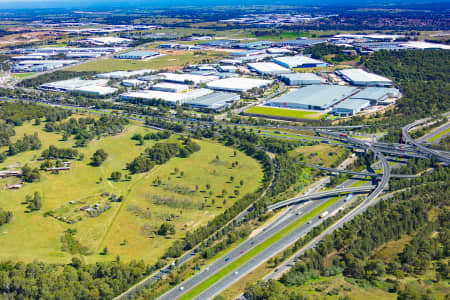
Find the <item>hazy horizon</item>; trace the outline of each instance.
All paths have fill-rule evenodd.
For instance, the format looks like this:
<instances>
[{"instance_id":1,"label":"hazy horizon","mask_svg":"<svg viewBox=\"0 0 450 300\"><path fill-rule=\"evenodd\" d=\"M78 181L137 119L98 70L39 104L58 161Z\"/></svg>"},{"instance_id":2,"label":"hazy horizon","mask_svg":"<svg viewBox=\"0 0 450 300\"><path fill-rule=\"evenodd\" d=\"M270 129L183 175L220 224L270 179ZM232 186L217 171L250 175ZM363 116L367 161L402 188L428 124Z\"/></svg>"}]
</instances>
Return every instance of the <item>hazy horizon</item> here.
<instances>
[{"instance_id":1,"label":"hazy horizon","mask_svg":"<svg viewBox=\"0 0 450 300\"><path fill-rule=\"evenodd\" d=\"M362 2L357 0L348 0L344 1L336 0L277 0L273 1L263 0L217 0L213 1L205 0L195 0L191 1L179 0L135 0L131 1L115 0L80 0L76 1L62 0L20 0L16 1L6 0L0 0L0 8L5 9L49 9L53 8L76 9L94 9L143 8L200 7L223 6L238 6L261 5L269 5L273 6L280 5L307 6L319 5L324 6L330 5L338 7L353 6L357 7L404 6L414 4L419 5L421 4L432 3L437 5L442 4L449 5L450 1L423 0L411 1L406 2L402 0L374 0Z\"/></svg>"}]
</instances>

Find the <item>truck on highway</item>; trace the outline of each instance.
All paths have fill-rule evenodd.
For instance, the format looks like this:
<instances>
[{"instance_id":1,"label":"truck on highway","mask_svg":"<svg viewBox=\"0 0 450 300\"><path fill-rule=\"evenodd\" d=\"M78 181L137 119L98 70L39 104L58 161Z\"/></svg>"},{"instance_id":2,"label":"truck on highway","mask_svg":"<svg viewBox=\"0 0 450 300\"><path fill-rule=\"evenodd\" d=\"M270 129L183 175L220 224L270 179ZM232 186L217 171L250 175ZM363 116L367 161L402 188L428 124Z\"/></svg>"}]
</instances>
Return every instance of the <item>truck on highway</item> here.
<instances>
[{"instance_id":1,"label":"truck on highway","mask_svg":"<svg viewBox=\"0 0 450 300\"><path fill-rule=\"evenodd\" d=\"M352 199L353 198L353 194L349 194L344 200L344 202L346 202Z\"/></svg>"},{"instance_id":2,"label":"truck on highway","mask_svg":"<svg viewBox=\"0 0 450 300\"><path fill-rule=\"evenodd\" d=\"M323 218L328 215L328 211L324 211L323 213L319 215L319 218Z\"/></svg>"}]
</instances>

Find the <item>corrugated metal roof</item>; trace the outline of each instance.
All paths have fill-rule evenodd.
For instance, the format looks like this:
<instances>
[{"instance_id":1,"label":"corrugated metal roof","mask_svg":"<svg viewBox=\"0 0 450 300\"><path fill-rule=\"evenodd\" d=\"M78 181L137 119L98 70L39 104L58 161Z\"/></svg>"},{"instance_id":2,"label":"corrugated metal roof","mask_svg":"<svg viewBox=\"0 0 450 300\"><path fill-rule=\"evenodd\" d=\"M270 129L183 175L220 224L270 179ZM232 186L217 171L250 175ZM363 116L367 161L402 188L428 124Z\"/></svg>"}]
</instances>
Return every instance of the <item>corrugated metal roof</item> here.
<instances>
[{"instance_id":1,"label":"corrugated metal roof","mask_svg":"<svg viewBox=\"0 0 450 300\"><path fill-rule=\"evenodd\" d=\"M298 104L302 105L320 107L325 109L345 98L350 96L358 90L357 88L349 86L329 85L312 85L310 86L304 87L269 101L269 104L274 103Z\"/></svg>"},{"instance_id":2,"label":"corrugated metal roof","mask_svg":"<svg viewBox=\"0 0 450 300\"><path fill-rule=\"evenodd\" d=\"M398 94L399 90L395 88L386 88L372 87L368 87L357 94L351 97L353 99L364 99L371 100L375 101L383 98L387 96L394 95L394 96Z\"/></svg>"},{"instance_id":3,"label":"corrugated metal roof","mask_svg":"<svg viewBox=\"0 0 450 300\"><path fill-rule=\"evenodd\" d=\"M346 99L335 106L334 109L342 109L355 110L359 110L364 108L370 105L370 101L366 100L358 99Z\"/></svg>"}]
</instances>

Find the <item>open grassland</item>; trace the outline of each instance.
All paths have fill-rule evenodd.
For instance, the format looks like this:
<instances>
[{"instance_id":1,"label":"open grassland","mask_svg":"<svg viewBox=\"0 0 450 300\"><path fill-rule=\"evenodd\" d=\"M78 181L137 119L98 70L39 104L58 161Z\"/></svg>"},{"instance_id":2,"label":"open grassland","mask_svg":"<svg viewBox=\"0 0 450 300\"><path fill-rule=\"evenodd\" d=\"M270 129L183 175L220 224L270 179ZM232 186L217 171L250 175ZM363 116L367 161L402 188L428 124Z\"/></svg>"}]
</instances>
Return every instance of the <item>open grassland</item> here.
<instances>
[{"instance_id":1,"label":"open grassland","mask_svg":"<svg viewBox=\"0 0 450 300\"><path fill-rule=\"evenodd\" d=\"M215 51L194 51L192 52L185 52L181 54L174 55L170 54L145 61L138 60L118 59L101 59L78 65L72 68L67 69L67 71L75 71L79 72L88 71L93 71L101 73L104 72L109 72L121 70L129 71L145 69L153 69L157 70L166 69L175 69L183 66L186 64L193 64L200 63L203 61L209 60L212 62L221 59L226 53Z\"/></svg>"},{"instance_id":2,"label":"open grassland","mask_svg":"<svg viewBox=\"0 0 450 300\"><path fill-rule=\"evenodd\" d=\"M86 156L83 161L72 160L72 170L53 174L41 172L41 181L34 183L26 183L21 190L7 190L2 188L6 181L1 181L0 198L0 208L14 212L13 222L0 228L0 256L4 259L27 261L68 262L72 255L62 250L61 235L69 228L78 230L75 237L82 245L88 247L92 254L83 257L86 262L114 259L119 254L123 260L142 259L150 263L155 262L175 240L184 236L186 231L204 225L212 218L231 205L246 193L255 191L259 185L262 177L262 172L258 162L238 151L234 158L234 150L213 142L205 141L196 141L202 148L187 158L173 158L165 164L155 167L148 173L132 175L132 179L115 182L108 179L112 171L120 171L126 175L125 165L156 142L146 140L144 146L139 146L130 137L137 132L143 134L153 131L134 125L128 125L123 133L91 141L87 147L77 149ZM104 192L126 197L123 202L113 203L111 208L97 217L84 217L81 221L74 224L68 224L50 216L44 217L45 212L67 205L69 201L85 201L91 199L99 199ZM8 158L0 166L0 170L8 167L17 168L26 163L39 167L40 163L36 160L44 149L51 145L61 148L73 147L74 140L61 141L61 134L45 132L42 127L26 124L16 128L17 134L12 140L22 137L24 133L38 132L43 145L41 150L24 152ZM24 202L26 196L38 191L43 196L43 206L40 211L29 213ZM108 153L108 159L99 167L94 167L89 164L91 155L100 147ZM164 221L175 225L176 233L168 238L153 233ZM108 247L108 255L99 255L104 247ZM162 183L156 187L153 182L158 176ZM172 135L169 140L174 142L178 140L178 135ZM236 161L240 163L232 169L231 164ZM234 190L240 190L238 197L234 196ZM162 199L171 201L155 203ZM234 176L234 180L230 183L230 176ZM206 189L206 182L211 186ZM227 192L222 197L222 190ZM240 180L244 181L240 187Z\"/></svg>"},{"instance_id":3,"label":"open grassland","mask_svg":"<svg viewBox=\"0 0 450 300\"><path fill-rule=\"evenodd\" d=\"M308 146L301 146L290 152L295 155L303 155L309 163L318 165L322 165L326 167L330 167L336 163L339 160L348 155L346 148L339 146L321 143L320 144Z\"/></svg>"},{"instance_id":4,"label":"open grassland","mask_svg":"<svg viewBox=\"0 0 450 300\"><path fill-rule=\"evenodd\" d=\"M256 106L244 111L249 114L268 116L281 117L299 119L306 119L317 120L323 117L324 115L323 113L319 113L315 112L300 110L286 109L267 107L260 106Z\"/></svg>"}]
</instances>

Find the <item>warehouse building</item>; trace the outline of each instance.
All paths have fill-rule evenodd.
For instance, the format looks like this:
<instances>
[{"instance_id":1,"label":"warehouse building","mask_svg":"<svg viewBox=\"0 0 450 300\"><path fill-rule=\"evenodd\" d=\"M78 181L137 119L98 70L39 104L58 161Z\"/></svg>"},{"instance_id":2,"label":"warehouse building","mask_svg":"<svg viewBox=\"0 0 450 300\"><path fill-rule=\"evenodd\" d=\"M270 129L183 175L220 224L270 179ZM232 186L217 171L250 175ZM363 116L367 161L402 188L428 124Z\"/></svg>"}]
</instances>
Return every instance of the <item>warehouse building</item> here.
<instances>
[{"instance_id":1,"label":"warehouse building","mask_svg":"<svg viewBox=\"0 0 450 300\"><path fill-rule=\"evenodd\" d=\"M146 70L128 71L116 71L107 73L97 74L96 76L97 78L110 79L125 79L140 76L142 76L146 74L150 74L155 72L154 70L150 69L144 69Z\"/></svg>"},{"instance_id":2,"label":"warehouse building","mask_svg":"<svg viewBox=\"0 0 450 300\"><path fill-rule=\"evenodd\" d=\"M334 105L356 93L358 89L354 87L334 85L312 85L295 90L289 93L270 100L266 105L268 106L297 109L318 110L326 110L330 108Z\"/></svg>"},{"instance_id":3,"label":"warehouse building","mask_svg":"<svg viewBox=\"0 0 450 300\"><path fill-rule=\"evenodd\" d=\"M209 82L206 87L216 90L224 91L239 92L244 92L250 90L254 88L261 88L271 84L274 81L270 80L266 80L250 78L236 77L232 77Z\"/></svg>"},{"instance_id":4,"label":"warehouse building","mask_svg":"<svg viewBox=\"0 0 450 300\"><path fill-rule=\"evenodd\" d=\"M336 71L338 75L342 76L343 79L349 82L354 85L361 86L391 86L393 82L389 79L379 75L367 72L361 69L343 69L345 70Z\"/></svg>"},{"instance_id":5,"label":"warehouse building","mask_svg":"<svg viewBox=\"0 0 450 300\"><path fill-rule=\"evenodd\" d=\"M106 45L110 46L111 45L125 45L130 43L133 41L130 39L122 38L118 37L107 36L103 37L98 37L88 38L87 37L86 42L93 45L103 46Z\"/></svg>"},{"instance_id":6,"label":"warehouse building","mask_svg":"<svg viewBox=\"0 0 450 300\"><path fill-rule=\"evenodd\" d=\"M294 52L290 50L285 48L270 48L266 50L267 53L272 54L277 54L286 55Z\"/></svg>"},{"instance_id":7,"label":"warehouse building","mask_svg":"<svg viewBox=\"0 0 450 300\"><path fill-rule=\"evenodd\" d=\"M223 72L230 73L234 73L238 71L237 67L230 65L221 65L219 66L218 67L218 71Z\"/></svg>"},{"instance_id":8,"label":"warehouse building","mask_svg":"<svg viewBox=\"0 0 450 300\"><path fill-rule=\"evenodd\" d=\"M301 68L322 67L326 67L329 65L328 64L322 61L304 56L298 55L296 56L289 56L279 57L274 59L274 62L284 67L289 68Z\"/></svg>"},{"instance_id":9,"label":"warehouse building","mask_svg":"<svg viewBox=\"0 0 450 300\"><path fill-rule=\"evenodd\" d=\"M281 47L288 47L298 49L304 48L317 44L323 43L326 41L324 40L317 40L302 38L299 39L283 41L276 43L276 46Z\"/></svg>"},{"instance_id":10,"label":"warehouse building","mask_svg":"<svg viewBox=\"0 0 450 300\"><path fill-rule=\"evenodd\" d=\"M356 99L348 99L343 101L338 104L332 109L332 113L336 115L345 116L349 116L354 115L366 108L370 106L370 101L366 100Z\"/></svg>"},{"instance_id":11,"label":"warehouse building","mask_svg":"<svg viewBox=\"0 0 450 300\"><path fill-rule=\"evenodd\" d=\"M78 60L26 60L18 62L13 68L13 72L41 72L53 70L78 63Z\"/></svg>"},{"instance_id":12,"label":"warehouse building","mask_svg":"<svg viewBox=\"0 0 450 300\"><path fill-rule=\"evenodd\" d=\"M96 96L104 96L111 95L118 91L118 89L113 87L103 86L92 85L90 86L86 86L74 89L73 92L78 93L91 95Z\"/></svg>"},{"instance_id":13,"label":"warehouse building","mask_svg":"<svg viewBox=\"0 0 450 300\"><path fill-rule=\"evenodd\" d=\"M129 87L136 87L145 84L145 81L143 81L136 79L125 79L127 80L123 80L121 84L124 86Z\"/></svg>"},{"instance_id":14,"label":"warehouse building","mask_svg":"<svg viewBox=\"0 0 450 300\"><path fill-rule=\"evenodd\" d=\"M402 95L401 94L399 90L395 88L368 87L350 98L354 99L367 100L371 102L372 105L386 104L390 102L386 100L394 98L398 98Z\"/></svg>"},{"instance_id":15,"label":"warehouse building","mask_svg":"<svg viewBox=\"0 0 450 300\"><path fill-rule=\"evenodd\" d=\"M185 84L181 84L166 82L162 82L152 86L152 90L168 92L176 93L183 92L187 91L189 88L189 86Z\"/></svg>"},{"instance_id":16,"label":"warehouse building","mask_svg":"<svg viewBox=\"0 0 450 300\"><path fill-rule=\"evenodd\" d=\"M71 79L65 80L60 81L42 84L40 87L40 89L52 91L69 92L73 91L80 88L88 86L106 86L107 84L107 80L103 79L89 80L84 80L80 78L75 78Z\"/></svg>"},{"instance_id":17,"label":"warehouse building","mask_svg":"<svg viewBox=\"0 0 450 300\"><path fill-rule=\"evenodd\" d=\"M176 93L160 91L152 90L145 90L134 92L126 93L121 95L122 100L159 100L164 101L171 105L183 104L187 101L199 98L210 94L214 91L207 89L196 89L185 93Z\"/></svg>"},{"instance_id":18,"label":"warehouse building","mask_svg":"<svg viewBox=\"0 0 450 300\"><path fill-rule=\"evenodd\" d=\"M290 70L286 68L272 62L260 62L258 63L251 63L247 64L248 69L257 72L258 74L265 75L276 75L288 73L290 72Z\"/></svg>"},{"instance_id":19,"label":"warehouse building","mask_svg":"<svg viewBox=\"0 0 450 300\"><path fill-rule=\"evenodd\" d=\"M131 51L126 53L114 55L114 58L119 59L127 59L142 60L150 58L156 56L160 54L159 52L147 51Z\"/></svg>"},{"instance_id":20,"label":"warehouse building","mask_svg":"<svg viewBox=\"0 0 450 300\"><path fill-rule=\"evenodd\" d=\"M159 75L163 77L165 81L169 82L182 83L187 83L196 85L212 81L219 79L219 77L217 76L211 75L205 76L188 73L184 73L180 74L176 73L160 73Z\"/></svg>"},{"instance_id":21,"label":"warehouse building","mask_svg":"<svg viewBox=\"0 0 450 300\"><path fill-rule=\"evenodd\" d=\"M318 84L322 84L324 80L320 77L312 73L293 73L291 74L284 74L279 78L282 80L288 85L305 85Z\"/></svg>"},{"instance_id":22,"label":"warehouse building","mask_svg":"<svg viewBox=\"0 0 450 300\"><path fill-rule=\"evenodd\" d=\"M216 92L194 99L185 101L185 105L186 104L194 108L203 109L209 110L220 111L231 105L235 102L240 100L240 96L238 94L222 92Z\"/></svg>"}]
</instances>

